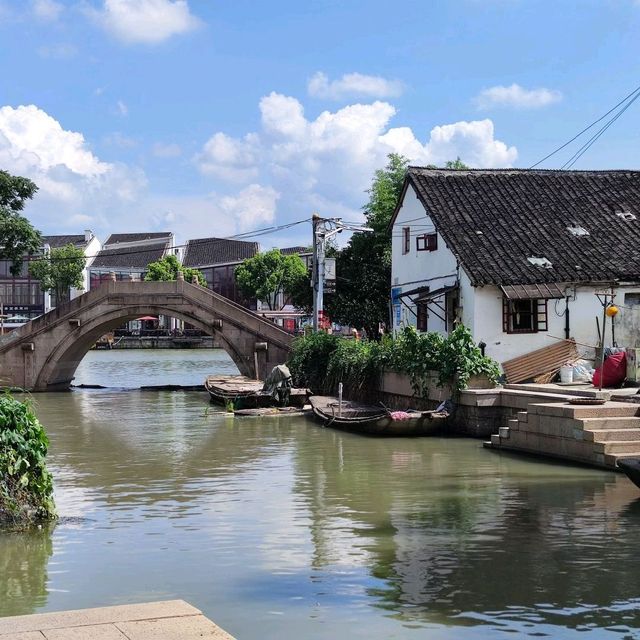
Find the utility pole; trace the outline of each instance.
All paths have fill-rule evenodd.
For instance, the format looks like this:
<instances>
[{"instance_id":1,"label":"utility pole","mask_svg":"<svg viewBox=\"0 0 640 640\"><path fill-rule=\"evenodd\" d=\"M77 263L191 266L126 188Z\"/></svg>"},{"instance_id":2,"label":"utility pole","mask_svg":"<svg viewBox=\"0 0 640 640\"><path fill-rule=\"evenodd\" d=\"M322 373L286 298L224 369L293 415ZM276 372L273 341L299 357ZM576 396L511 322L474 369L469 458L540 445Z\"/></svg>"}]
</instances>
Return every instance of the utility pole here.
<instances>
[{"instance_id":1,"label":"utility pole","mask_svg":"<svg viewBox=\"0 0 640 640\"><path fill-rule=\"evenodd\" d=\"M314 305L313 310L313 328L316 332L322 329L324 320L323 301L325 274L325 264L326 244L327 240L343 230L365 232L372 232L373 229L363 226L345 223L339 218L322 218L314 213L312 217L313 239L313 262L312 281Z\"/></svg>"}]
</instances>

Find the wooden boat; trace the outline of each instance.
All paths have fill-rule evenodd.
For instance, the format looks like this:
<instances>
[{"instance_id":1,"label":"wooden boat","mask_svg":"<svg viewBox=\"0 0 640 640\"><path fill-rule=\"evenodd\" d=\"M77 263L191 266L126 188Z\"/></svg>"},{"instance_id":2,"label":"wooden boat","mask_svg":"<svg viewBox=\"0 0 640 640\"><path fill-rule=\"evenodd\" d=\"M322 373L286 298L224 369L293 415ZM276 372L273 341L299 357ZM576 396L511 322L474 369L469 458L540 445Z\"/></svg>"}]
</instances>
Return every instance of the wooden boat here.
<instances>
[{"instance_id":1,"label":"wooden boat","mask_svg":"<svg viewBox=\"0 0 640 640\"><path fill-rule=\"evenodd\" d=\"M431 435L443 427L444 421L450 414L443 407L435 411L390 411L383 407L371 406L343 400L341 406L337 398L325 396L311 396L309 399L314 415L323 422L324 426L359 433L383 436L420 436Z\"/></svg>"},{"instance_id":2,"label":"wooden boat","mask_svg":"<svg viewBox=\"0 0 640 640\"><path fill-rule=\"evenodd\" d=\"M211 401L224 405L233 403L234 408L255 408L273 406L275 403L272 394L262 392L264 382L239 375L211 375L206 378L205 387L209 394ZM289 393L289 405L302 408L306 402L308 393L306 389L290 388Z\"/></svg>"},{"instance_id":3,"label":"wooden boat","mask_svg":"<svg viewBox=\"0 0 640 640\"><path fill-rule=\"evenodd\" d=\"M622 458L617 461L617 465L636 486L640 488L640 458Z\"/></svg>"}]
</instances>

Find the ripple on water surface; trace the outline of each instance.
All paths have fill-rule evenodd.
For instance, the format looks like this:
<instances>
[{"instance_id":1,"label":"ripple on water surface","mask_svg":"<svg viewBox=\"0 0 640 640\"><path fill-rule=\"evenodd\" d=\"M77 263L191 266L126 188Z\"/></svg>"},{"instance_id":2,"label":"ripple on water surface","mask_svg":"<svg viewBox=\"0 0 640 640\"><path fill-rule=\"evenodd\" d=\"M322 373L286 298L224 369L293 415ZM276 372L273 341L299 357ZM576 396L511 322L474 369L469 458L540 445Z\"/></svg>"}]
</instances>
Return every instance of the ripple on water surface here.
<instances>
[{"instance_id":1,"label":"ripple on water surface","mask_svg":"<svg viewBox=\"0 0 640 640\"><path fill-rule=\"evenodd\" d=\"M562 638L640 637L636 629L639 610L640 506L636 489L621 475L486 452L478 441L452 438L368 439L324 429L302 418L240 419L210 409L206 394L103 390L34 395L37 412L49 430L58 506L63 519L57 525L25 533L0 534L0 615L180 597L193 603L239 638L330 637L462 639L539 636Z\"/></svg>"}]
</instances>

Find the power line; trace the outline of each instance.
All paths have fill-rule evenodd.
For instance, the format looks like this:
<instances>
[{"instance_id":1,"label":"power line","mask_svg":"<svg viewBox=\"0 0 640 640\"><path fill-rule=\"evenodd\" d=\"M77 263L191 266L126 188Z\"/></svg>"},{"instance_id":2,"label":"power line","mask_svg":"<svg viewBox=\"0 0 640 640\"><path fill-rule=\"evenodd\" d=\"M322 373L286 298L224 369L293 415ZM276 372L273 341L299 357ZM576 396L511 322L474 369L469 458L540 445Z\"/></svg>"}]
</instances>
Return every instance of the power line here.
<instances>
[{"instance_id":1,"label":"power line","mask_svg":"<svg viewBox=\"0 0 640 640\"><path fill-rule=\"evenodd\" d=\"M586 127L568 141L557 148L537 162L529 167L529 169L533 169L569 145L586 132L613 112L640 91L640 86L635 88L635 89L608 111ZM637 97L637 96L633 98L632 103ZM628 104L624 111L629 106Z\"/></svg>"},{"instance_id":2,"label":"power line","mask_svg":"<svg viewBox=\"0 0 640 640\"><path fill-rule=\"evenodd\" d=\"M612 118L584 145L563 166L562 169L566 168L570 169L575 163L603 134L617 119L621 117L626 110L640 97L640 92L639 92Z\"/></svg>"}]
</instances>

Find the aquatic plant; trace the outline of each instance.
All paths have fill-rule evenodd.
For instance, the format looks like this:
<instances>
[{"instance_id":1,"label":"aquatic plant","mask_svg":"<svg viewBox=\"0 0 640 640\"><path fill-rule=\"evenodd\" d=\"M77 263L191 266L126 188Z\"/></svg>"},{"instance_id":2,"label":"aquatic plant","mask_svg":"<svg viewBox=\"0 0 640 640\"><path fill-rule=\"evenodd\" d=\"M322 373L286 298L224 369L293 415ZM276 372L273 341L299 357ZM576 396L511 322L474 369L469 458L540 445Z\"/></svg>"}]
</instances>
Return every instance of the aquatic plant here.
<instances>
[{"instance_id":1,"label":"aquatic plant","mask_svg":"<svg viewBox=\"0 0 640 640\"><path fill-rule=\"evenodd\" d=\"M52 478L46 466L46 458L48 447L48 439L43 428L28 402L19 402L8 393L0 398L0 522L25 523L42 519L51 519L55 517L55 510Z\"/></svg>"}]
</instances>

